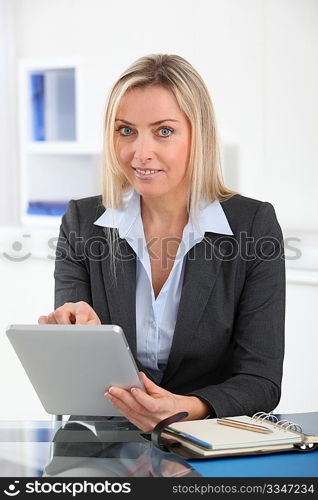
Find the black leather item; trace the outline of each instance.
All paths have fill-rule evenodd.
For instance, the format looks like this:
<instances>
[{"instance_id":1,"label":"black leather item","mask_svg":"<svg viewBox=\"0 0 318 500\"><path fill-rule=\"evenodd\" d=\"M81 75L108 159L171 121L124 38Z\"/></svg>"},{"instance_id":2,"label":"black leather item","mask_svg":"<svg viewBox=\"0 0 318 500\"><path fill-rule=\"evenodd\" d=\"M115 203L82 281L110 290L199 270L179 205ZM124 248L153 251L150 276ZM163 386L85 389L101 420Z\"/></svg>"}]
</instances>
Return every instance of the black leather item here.
<instances>
[{"instance_id":1,"label":"black leather item","mask_svg":"<svg viewBox=\"0 0 318 500\"><path fill-rule=\"evenodd\" d=\"M180 412L178 413L173 415L161 421L156 425L151 434L151 439L154 445L161 449L165 450L165 448L160 442L160 435L164 428L172 423L179 421L187 417L188 416L188 412Z\"/></svg>"}]
</instances>

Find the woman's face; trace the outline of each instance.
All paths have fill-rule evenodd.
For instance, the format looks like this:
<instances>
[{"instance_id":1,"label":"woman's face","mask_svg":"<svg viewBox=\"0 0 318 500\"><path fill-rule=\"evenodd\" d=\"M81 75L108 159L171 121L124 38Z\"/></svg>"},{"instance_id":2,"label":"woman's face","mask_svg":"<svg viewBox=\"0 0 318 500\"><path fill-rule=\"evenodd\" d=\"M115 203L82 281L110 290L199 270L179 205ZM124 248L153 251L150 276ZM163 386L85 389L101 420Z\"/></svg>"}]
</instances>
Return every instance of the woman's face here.
<instances>
[{"instance_id":1,"label":"woman's face","mask_svg":"<svg viewBox=\"0 0 318 500\"><path fill-rule=\"evenodd\" d=\"M138 193L146 197L157 197L169 193L175 196L184 194L187 190L186 172L188 164L190 151L191 131L190 122L180 109L172 93L161 86L131 89L123 96L116 115L114 137L114 144L117 157L125 175Z\"/></svg>"}]
</instances>

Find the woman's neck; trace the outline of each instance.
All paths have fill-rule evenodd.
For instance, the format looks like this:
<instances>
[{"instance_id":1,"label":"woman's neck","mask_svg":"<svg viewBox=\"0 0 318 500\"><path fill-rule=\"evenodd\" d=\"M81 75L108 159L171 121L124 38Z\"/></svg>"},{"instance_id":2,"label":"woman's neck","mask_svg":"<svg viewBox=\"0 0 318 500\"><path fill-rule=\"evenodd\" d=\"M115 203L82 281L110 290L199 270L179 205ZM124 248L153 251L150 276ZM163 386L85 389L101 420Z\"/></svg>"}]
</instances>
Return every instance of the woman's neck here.
<instances>
[{"instance_id":1,"label":"woman's neck","mask_svg":"<svg viewBox=\"0 0 318 500\"><path fill-rule=\"evenodd\" d=\"M172 228L181 226L186 224L188 220L187 199L185 197L174 199L171 195L168 199L167 195L164 197L141 197L141 215L143 222L149 224L154 227L159 227Z\"/></svg>"}]
</instances>

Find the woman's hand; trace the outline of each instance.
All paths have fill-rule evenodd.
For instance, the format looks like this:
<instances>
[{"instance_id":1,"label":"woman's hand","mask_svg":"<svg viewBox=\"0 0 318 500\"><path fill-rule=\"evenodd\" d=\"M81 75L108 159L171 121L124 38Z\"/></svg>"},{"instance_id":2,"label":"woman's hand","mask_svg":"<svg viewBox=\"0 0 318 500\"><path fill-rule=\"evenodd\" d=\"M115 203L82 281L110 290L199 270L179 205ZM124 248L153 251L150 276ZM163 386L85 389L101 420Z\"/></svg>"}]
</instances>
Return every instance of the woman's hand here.
<instances>
[{"instance_id":1,"label":"woman's hand","mask_svg":"<svg viewBox=\"0 0 318 500\"><path fill-rule=\"evenodd\" d=\"M174 394L160 387L154 383L142 372L140 372L146 392L138 388L133 388L129 391L115 386L110 387L108 391L105 395L113 405L117 409L133 424L145 432L152 431L158 422L176 413L183 411L188 412L188 416L185 420L192 420L204 418L209 414L209 409L208 405L198 398L193 396L183 396Z\"/></svg>"},{"instance_id":2,"label":"woman's hand","mask_svg":"<svg viewBox=\"0 0 318 500\"><path fill-rule=\"evenodd\" d=\"M47 316L43 315L38 318L38 324L77 324L100 325L101 321L91 306L87 303L83 301L73 303L73 302L66 303L62 306L58 308Z\"/></svg>"}]
</instances>

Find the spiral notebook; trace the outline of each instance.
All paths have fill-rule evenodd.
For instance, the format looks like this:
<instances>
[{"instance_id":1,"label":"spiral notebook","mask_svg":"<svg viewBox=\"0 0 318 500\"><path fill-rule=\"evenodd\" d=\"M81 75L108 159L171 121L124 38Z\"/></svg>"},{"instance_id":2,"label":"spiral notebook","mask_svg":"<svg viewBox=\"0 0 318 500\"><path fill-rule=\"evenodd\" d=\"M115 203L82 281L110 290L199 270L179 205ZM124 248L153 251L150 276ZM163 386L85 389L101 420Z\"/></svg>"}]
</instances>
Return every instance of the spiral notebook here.
<instances>
[{"instance_id":1,"label":"spiral notebook","mask_svg":"<svg viewBox=\"0 0 318 500\"><path fill-rule=\"evenodd\" d=\"M180 421L171 423L162 429L160 435L161 443L167 448L187 458L208 458L221 456L268 453L283 451L308 451L318 448L318 425L311 428L309 433L305 433L299 424L288 420L279 420L275 415L259 412L251 417L244 415L221 419L217 418L191 421Z\"/></svg>"}]
</instances>

